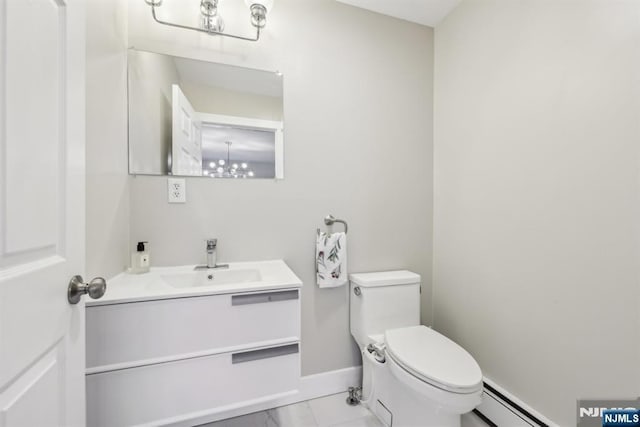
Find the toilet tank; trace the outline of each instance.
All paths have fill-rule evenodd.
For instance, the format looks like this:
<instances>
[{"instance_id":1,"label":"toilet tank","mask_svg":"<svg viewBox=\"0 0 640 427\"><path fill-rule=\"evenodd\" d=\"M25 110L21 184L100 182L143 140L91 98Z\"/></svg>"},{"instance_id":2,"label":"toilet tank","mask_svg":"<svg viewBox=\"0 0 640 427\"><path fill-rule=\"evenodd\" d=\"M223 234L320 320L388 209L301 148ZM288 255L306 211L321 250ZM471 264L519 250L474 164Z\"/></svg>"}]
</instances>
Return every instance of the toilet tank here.
<instances>
[{"instance_id":1,"label":"toilet tank","mask_svg":"<svg viewBox=\"0 0 640 427\"><path fill-rule=\"evenodd\" d=\"M351 334L361 348L365 346L371 341L368 336L382 334L388 329L420 325L420 275L406 270L391 271L353 274L349 275L350 283L350 326Z\"/></svg>"}]
</instances>

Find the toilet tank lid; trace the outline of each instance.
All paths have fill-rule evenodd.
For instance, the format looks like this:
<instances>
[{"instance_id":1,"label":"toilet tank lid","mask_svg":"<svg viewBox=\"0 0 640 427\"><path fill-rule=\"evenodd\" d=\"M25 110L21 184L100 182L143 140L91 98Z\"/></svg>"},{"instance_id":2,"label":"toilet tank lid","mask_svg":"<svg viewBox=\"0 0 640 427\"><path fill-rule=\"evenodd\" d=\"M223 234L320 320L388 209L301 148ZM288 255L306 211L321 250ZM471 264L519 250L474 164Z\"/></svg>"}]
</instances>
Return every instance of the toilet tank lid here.
<instances>
[{"instance_id":1,"label":"toilet tank lid","mask_svg":"<svg viewBox=\"0 0 640 427\"><path fill-rule=\"evenodd\" d=\"M414 284L420 284L420 275L407 270L399 270L397 271L393 271L375 272L350 274L349 278L351 282L359 286L368 287Z\"/></svg>"}]
</instances>

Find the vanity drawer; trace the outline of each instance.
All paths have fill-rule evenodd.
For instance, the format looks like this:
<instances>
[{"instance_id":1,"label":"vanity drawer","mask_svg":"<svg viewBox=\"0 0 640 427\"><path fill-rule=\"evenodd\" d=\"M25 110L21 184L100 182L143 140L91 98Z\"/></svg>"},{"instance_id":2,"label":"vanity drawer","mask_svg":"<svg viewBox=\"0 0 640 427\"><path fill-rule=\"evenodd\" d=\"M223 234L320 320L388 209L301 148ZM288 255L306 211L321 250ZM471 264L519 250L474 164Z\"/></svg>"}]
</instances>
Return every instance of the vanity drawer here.
<instances>
[{"instance_id":1,"label":"vanity drawer","mask_svg":"<svg viewBox=\"0 0 640 427\"><path fill-rule=\"evenodd\" d=\"M299 343L294 343L276 347L222 354L96 374L86 375L87 403L87 426L126 426L142 424L162 425L204 415L208 412L218 411L229 405L237 405L249 400L297 390L299 377Z\"/></svg>"},{"instance_id":2,"label":"vanity drawer","mask_svg":"<svg viewBox=\"0 0 640 427\"><path fill-rule=\"evenodd\" d=\"M261 346L275 340L298 341L300 334L300 312L299 289L288 289L258 292L170 299L108 305L90 306L86 308L87 336L87 368L92 372L91 368L121 364L125 366L146 364L175 358L199 356L198 352L229 351L234 347Z\"/></svg>"}]
</instances>

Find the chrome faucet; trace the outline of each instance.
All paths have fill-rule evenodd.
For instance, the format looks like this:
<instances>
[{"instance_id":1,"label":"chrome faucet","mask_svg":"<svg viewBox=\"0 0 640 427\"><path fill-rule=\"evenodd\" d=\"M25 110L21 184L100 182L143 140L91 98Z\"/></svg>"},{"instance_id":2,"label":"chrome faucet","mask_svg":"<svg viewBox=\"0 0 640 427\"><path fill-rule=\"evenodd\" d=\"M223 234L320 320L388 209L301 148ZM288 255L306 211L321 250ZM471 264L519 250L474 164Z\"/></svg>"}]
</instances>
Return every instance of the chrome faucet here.
<instances>
[{"instance_id":1,"label":"chrome faucet","mask_svg":"<svg viewBox=\"0 0 640 427\"><path fill-rule=\"evenodd\" d=\"M207 268L215 268L217 263L217 239L208 239L206 243L207 243L206 249L207 257L207 265L206 263Z\"/></svg>"},{"instance_id":2,"label":"chrome faucet","mask_svg":"<svg viewBox=\"0 0 640 427\"><path fill-rule=\"evenodd\" d=\"M228 264L217 264L217 239L213 238L206 240L206 265L199 265L195 267L196 270L207 269L228 268Z\"/></svg>"}]
</instances>

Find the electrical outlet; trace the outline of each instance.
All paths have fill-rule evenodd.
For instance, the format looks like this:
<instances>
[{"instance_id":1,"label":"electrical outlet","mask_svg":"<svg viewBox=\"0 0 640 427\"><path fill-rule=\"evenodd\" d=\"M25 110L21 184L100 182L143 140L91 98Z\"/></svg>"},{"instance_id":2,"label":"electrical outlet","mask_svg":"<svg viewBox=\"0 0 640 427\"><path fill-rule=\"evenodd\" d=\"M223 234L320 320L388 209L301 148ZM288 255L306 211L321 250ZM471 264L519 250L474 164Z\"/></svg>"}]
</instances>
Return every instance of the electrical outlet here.
<instances>
[{"instance_id":1,"label":"electrical outlet","mask_svg":"<svg viewBox=\"0 0 640 427\"><path fill-rule=\"evenodd\" d=\"M184 178L168 178L168 203L186 203L186 182Z\"/></svg>"}]
</instances>

